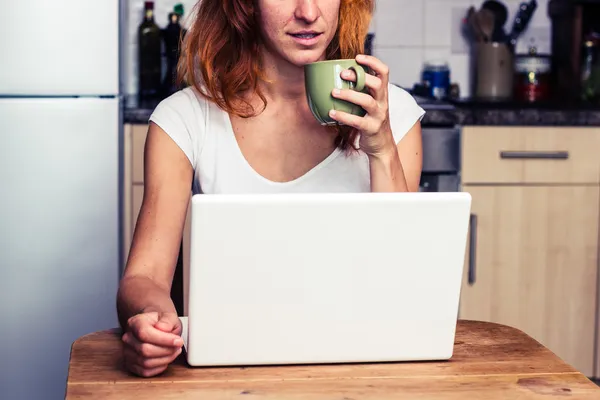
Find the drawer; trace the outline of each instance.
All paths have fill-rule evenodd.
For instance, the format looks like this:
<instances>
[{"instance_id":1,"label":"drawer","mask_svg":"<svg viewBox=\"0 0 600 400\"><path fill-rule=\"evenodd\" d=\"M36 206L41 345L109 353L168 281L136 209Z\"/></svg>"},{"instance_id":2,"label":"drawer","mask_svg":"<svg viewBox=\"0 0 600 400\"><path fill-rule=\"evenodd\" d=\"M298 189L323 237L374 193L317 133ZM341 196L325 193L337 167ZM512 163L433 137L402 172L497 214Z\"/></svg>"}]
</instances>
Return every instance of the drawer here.
<instances>
[{"instance_id":1,"label":"drawer","mask_svg":"<svg viewBox=\"0 0 600 400\"><path fill-rule=\"evenodd\" d=\"M148 129L148 125L144 124L132 125L132 152L131 156L132 162L132 183L144 183L144 151L147 133Z\"/></svg>"},{"instance_id":2,"label":"drawer","mask_svg":"<svg viewBox=\"0 0 600 400\"><path fill-rule=\"evenodd\" d=\"M461 136L461 175L463 184L485 184L489 183L506 184L600 184L600 158L598 154L600 147L600 128L592 127L478 127L464 127Z\"/></svg>"}]
</instances>

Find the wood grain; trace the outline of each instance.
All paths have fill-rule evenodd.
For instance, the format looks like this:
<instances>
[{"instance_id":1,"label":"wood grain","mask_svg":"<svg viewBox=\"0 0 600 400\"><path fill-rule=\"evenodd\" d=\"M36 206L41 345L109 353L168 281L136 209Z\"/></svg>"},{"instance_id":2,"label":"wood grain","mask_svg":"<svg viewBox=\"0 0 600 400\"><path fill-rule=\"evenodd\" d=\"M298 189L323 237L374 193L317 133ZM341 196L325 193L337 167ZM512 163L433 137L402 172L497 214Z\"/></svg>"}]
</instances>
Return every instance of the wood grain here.
<instances>
[{"instance_id":1,"label":"wood grain","mask_svg":"<svg viewBox=\"0 0 600 400\"><path fill-rule=\"evenodd\" d=\"M561 375L522 375L475 377L464 378L456 377L435 377L434 379L406 377L387 379L323 379L282 381L182 382L177 384L159 383L135 383L124 385L77 385L69 389L68 400L77 399L89 399L124 400L141 398L189 400L195 399L226 400L238 397L242 399L303 400L329 399L337 400L412 399L493 399L544 399L548 397L586 399L598 399L600 391L589 380L578 374L565 374Z\"/></svg>"},{"instance_id":2,"label":"wood grain","mask_svg":"<svg viewBox=\"0 0 600 400\"><path fill-rule=\"evenodd\" d=\"M125 124L124 127L123 149L124 153L123 162L123 215L122 219L123 225L123 236L122 261L125 262L128 258L129 252L131 245L133 229L132 222L132 210L131 206L132 202L132 169L133 171L131 152L132 152L133 130L133 126L130 124Z\"/></svg>"},{"instance_id":3,"label":"wood grain","mask_svg":"<svg viewBox=\"0 0 600 400\"><path fill-rule=\"evenodd\" d=\"M469 254L466 254L460 309L460 318L494 322L518 328L541 343L587 376L593 376L597 297L598 245L598 225L600 205L600 188L595 186L476 186L465 185L462 189L472 195L472 213L477 216L475 264L476 280L472 285L468 283Z\"/></svg>"},{"instance_id":4,"label":"wood grain","mask_svg":"<svg viewBox=\"0 0 600 400\"><path fill-rule=\"evenodd\" d=\"M476 127L464 127L461 134L462 145L461 168L462 184L586 184L597 185L600 181L600 158L595 154L600 145L600 129L593 127L546 127L478 126ZM568 152L568 158L563 160L559 159L502 159L500 153L507 152Z\"/></svg>"},{"instance_id":5,"label":"wood grain","mask_svg":"<svg viewBox=\"0 0 600 400\"><path fill-rule=\"evenodd\" d=\"M269 366L219 368L189 368L182 355L163 375L146 379L134 377L123 370L121 358L121 344L118 331L99 332L86 336L73 343L67 390L67 399L132 399L136 398L171 399L229 399L240 394L249 399L364 399L387 398L394 399L415 398L450 399L484 397L488 399L513 398L534 399L552 395L577 395L581 398L599 398L600 390L594 384L539 343L519 330L498 324L470 321L458 321L455 350L452 360L437 362L378 363L364 364Z\"/></svg>"},{"instance_id":6,"label":"wood grain","mask_svg":"<svg viewBox=\"0 0 600 400\"><path fill-rule=\"evenodd\" d=\"M144 180L144 152L146 139L149 127L149 124L134 124L132 127L132 148L131 152L132 162L132 182L135 184L143 184Z\"/></svg>"}]
</instances>

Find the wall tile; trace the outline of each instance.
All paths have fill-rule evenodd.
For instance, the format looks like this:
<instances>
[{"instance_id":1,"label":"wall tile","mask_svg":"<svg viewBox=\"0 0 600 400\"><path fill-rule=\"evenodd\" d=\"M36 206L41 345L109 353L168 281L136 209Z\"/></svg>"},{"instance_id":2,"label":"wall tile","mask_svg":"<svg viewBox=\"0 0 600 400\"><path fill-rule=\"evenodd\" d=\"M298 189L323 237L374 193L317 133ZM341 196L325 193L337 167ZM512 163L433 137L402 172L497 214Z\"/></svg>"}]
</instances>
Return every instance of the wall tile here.
<instances>
[{"instance_id":1,"label":"wall tile","mask_svg":"<svg viewBox=\"0 0 600 400\"><path fill-rule=\"evenodd\" d=\"M470 5L479 7L483 0L377 0L375 13L370 26L370 32L375 33L374 53L390 66L392 82L409 88L419 81L424 61L436 58L448 60L451 67L452 80L460 85L461 95L466 96L470 95L470 62L468 46L463 37L456 32L466 11ZM126 0L129 8L126 20L124 44L126 48L123 59L125 87L126 93L135 93L137 89L137 28L142 18L144 0ZM547 15L547 4L549 0L538 0L538 7L527 31L524 32L517 46L517 52L526 52L529 44L537 46L539 52L550 53L550 31L551 23ZM197 0L157 0L155 4L156 10L156 21L161 27L166 25L168 13L178 1L184 4L187 18L183 22L188 27L188 18ZM510 31L520 0L504 0L509 12L506 29Z\"/></svg>"},{"instance_id":2,"label":"wall tile","mask_svg":"<svg viewBox=\"0 0 600 400\"><path fill-rule=\"evenodd\" d=\"M375 43L379 47L418 46L422 46L424 42L423 33L424 7L422 1L406 0L378 0L376 5L375 20L376 32Z\"/></svg>"},{"instance_id":3,"label":"wall tile","mask_svg":"<svg viewBox=\"0 0 600 400\"><path fill-rule=\"evenodd\" d=\"M457 24L452 20L452 16L457 14L452 9L463 9L465 14L470 5L478 6L477 2L469 0L425 0L424 5L424 11L425 15L424 22L424 44L427 46L436 46L451 47L452 28Z\"/></svg>"},{"instance_id":4,"label":"wall tile","mask_svg":"<svg viewBox=\"0 0 600 400\"><path fill-rule=\"evenodd\" d=\"M451 82L458 84L460 92L460 97L469 97L473 95L471 67L471 57L467 54L451 54L449 58L449 62L451 73Z\"/></svg>"},{"instance_id":5,"label":"wall tile","mask_svg":"<svg viewBox=\"0 0 600 400\"><path fill-rule=\"evenodd\" d=\"M423 48L382 48L374 47L374 55L379 58L383 62L387 64L390 70L390 83L396 84L406 88L412 88L414 84L420 81L423 59Z\"/></svg>"},{"instance_id":6,"label":"wall tile","mask_svg":"<svg viewBox=\"0 0 600 400\"><path fill-rule=\"evenodd\" d=\"M450 54L451 56L451 51L449 47L425 47L423 55L423 59L424 63L434 61L444 61L449 62Z\"/></svg>"}]
</instances>

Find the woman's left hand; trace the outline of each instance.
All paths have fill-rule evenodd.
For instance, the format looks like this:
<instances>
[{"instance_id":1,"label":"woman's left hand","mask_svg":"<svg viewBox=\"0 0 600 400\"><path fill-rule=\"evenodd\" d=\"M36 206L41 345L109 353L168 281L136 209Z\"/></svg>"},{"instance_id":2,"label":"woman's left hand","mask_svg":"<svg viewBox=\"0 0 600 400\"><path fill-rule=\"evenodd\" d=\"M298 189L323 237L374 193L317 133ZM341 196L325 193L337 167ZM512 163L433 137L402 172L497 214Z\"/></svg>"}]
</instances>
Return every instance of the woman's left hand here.
<instances>
[{"instance_id":1,"label":"woman's left hand","mask_svg":"<svg viewBox=\"0 0 600 400\"><path fill-rule=\"evenodd\" d=\"M368 156L379 157L396 149L389 120L388 101L389 68L382 61L372 56L359 54L356 58L357 63L370 68L374 74L365 73L365 84L369 93L358 92L351 89L333 90L332 95L336 98L350 102L360 106L366 111L366 115L362 117L339 111L330 111L331 118L343 124L356 128L360 133L359 146ZM345 80L356 81L356 74L351 70L344 70L340 76Z\"/></svg>"}]
</instances>

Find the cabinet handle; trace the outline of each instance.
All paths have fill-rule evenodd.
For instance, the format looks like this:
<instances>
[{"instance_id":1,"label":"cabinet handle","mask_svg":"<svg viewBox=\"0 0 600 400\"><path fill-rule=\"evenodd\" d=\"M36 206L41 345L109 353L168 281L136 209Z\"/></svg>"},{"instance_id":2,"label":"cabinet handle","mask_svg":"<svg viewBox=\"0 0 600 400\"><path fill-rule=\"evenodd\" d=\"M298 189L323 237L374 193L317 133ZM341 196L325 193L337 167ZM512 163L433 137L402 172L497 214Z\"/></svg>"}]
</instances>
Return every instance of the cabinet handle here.
<instances>
[{"instance_id":1,"label":"cabinet handle","mask_svg":"<svg viewBox=\"0 0 600 400\"><path fill-rule=\"evenodd\" d=\"M565 160L569 158L569 151L551 151L547 152L539 151L541 152L533 151L500 151L500 158L505 159L544 159Z\"/></svg>"},{"instance_id":2,"label":"cabinet handle","mask_svg":"<svg viewBox=\"0 0 600 400\"><path fill-rule=\"evenodd\" d=\"M468 281L469 285L473 285L476 280L476 259L477 237L477 215L471 213L469 222L470 228L470 235L469 254L468 277Z\"/></svg>"}]
</instances>

